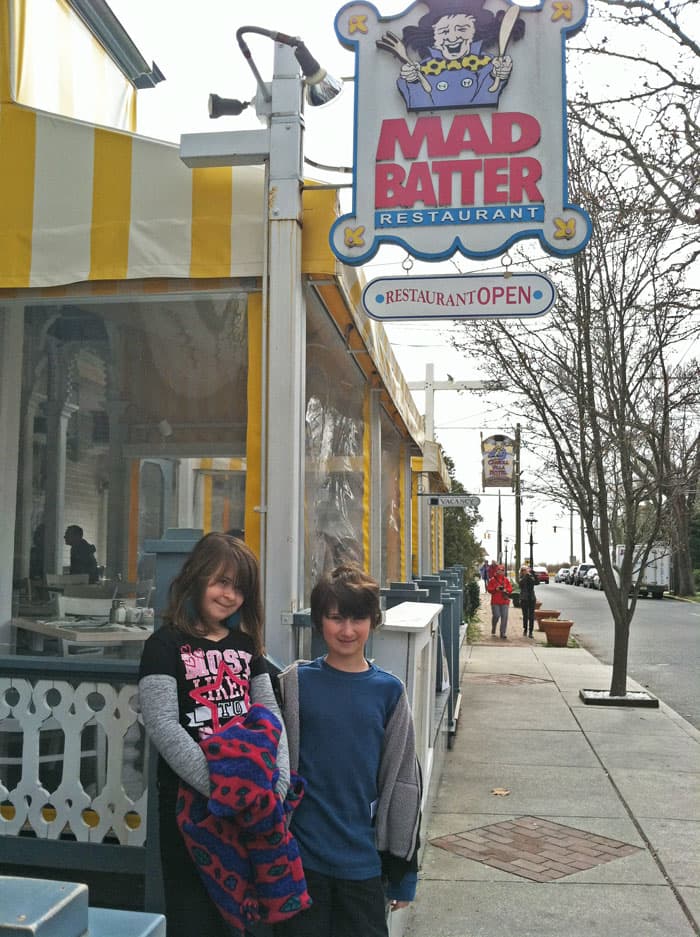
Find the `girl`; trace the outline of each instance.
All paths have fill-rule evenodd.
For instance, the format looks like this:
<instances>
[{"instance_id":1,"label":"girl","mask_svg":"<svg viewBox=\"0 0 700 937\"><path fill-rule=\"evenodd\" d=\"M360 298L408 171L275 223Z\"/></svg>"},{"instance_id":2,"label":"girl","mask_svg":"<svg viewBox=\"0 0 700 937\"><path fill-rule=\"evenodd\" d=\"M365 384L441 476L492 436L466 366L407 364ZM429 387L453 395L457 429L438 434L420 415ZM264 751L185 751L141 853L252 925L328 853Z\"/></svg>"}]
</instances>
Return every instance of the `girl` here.
<instances>
[{"instance_id":1,"label":"girl","mask_svg":"<svg viewBox=\"0 0 700 937\"><path fill-rule=\"evenodd\" d=\"M210 793L209 768L199 742L247 712L250 703L260 703L282 721L264 659L262 641L263 618L257 559L244 541L216 531L201 538L170 587L169 604L162 617L163 625L145 643L139 674L139 698L145 729L160 754L158 770L160 846L169 937L223 937L231 933L206 891L176 823L176 803L180 779L208 798ZM278 794L284 798L290 778L286 736L283 730L278 750Z\"/></svg>"}]
</instances>

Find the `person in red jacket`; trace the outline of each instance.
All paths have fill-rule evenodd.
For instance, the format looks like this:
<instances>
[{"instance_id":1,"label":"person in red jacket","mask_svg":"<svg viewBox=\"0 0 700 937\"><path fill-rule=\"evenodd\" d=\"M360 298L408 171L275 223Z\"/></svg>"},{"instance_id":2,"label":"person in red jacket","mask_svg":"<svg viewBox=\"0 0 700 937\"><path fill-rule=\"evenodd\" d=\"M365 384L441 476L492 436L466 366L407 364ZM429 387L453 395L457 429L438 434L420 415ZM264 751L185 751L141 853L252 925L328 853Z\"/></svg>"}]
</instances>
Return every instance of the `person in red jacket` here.
<instances>
[{"instance_id":1,"label":"person in red jacket","mask_svg":"<svg viewBox=\"0 0 700 937\"><path fill-rule=\"evenodd\" d=\"M503 565L498 565L495 573L490 578L487 585L487 590L491 595L491 610L492 616L491 627L491 634L495 635L497 626L500 622L500 638L505 640L507 627L510 598L512 591L512 585L506 576Z\"/></svg>"}]
</instances>

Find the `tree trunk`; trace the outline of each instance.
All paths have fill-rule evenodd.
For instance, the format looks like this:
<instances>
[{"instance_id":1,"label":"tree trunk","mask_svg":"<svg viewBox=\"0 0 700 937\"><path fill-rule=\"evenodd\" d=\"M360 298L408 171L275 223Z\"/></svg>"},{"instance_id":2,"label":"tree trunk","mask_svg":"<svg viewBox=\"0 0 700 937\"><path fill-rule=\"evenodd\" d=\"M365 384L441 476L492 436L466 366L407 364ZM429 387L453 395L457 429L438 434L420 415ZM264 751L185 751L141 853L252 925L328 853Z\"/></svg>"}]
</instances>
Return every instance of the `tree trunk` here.
<instances>
[{"instance_id":1,"label":"tree trunk","mask_svg":"<svg viewBox=\"0 0 700 937\"><path fill-rule=\"evenodd\" d=\"M613 609L614 625L614 638L613 665L610 689L610 696L625 696L627 691L627 664L629 637L629 620L618 620Z\"/></svg>"},{"instance_id":2,"label":"tree trunk","mask_svg":"<svg viewBox=\"0 0 700 937\"><path fill-rule=\"evenodd\" d=\"M685 496L681 494L671 496L671 508L672 522L671 527L675 573L675 591L678 596L693 596L695 593L692 563L689 546L690 537L688 507Z\"/></svg>"}]
</instances>

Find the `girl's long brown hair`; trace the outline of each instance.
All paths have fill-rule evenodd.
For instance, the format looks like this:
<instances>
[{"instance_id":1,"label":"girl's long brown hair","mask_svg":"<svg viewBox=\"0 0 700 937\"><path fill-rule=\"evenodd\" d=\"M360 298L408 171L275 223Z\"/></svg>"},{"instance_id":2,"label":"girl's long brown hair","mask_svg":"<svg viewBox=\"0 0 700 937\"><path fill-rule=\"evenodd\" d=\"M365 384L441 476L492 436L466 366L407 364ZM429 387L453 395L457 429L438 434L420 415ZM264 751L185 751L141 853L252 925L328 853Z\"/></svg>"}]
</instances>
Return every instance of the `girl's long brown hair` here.
<instances>
[{"instance_id":1,"label":"girl's long brown hair","mask_svg":"<svg viewBox=\"0 0 700 937\"><path fill-rule=\"evenodd\" d=\"M242 540L219 532L212 532L202 537L195 546L179 573L173 580L169 588L169 603L163 615L163 622L189 635L201 637L206 634L199 621L201 602L205 589L212 578L219 575L230 576L236 586L243 594L244 600L240 610L241 618L241 629L253 639L256 654L264 654L263 616L258 559Z\"/></svg>"}]
</instances>

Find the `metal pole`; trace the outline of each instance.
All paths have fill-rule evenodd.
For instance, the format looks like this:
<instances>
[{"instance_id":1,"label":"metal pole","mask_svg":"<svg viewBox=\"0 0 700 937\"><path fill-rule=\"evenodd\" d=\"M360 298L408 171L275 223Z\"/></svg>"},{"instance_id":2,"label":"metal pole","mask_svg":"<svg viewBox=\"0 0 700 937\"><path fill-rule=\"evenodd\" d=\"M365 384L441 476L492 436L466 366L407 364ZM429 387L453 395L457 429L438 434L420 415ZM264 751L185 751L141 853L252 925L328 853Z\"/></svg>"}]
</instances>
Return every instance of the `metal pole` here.
<instances>
[{"instance_id":1,"label":"metal pole","mask_svg":"<svg viewBox=\"0 0 700 937\"><path fill-rule=\"evenodd\" d=\"M569 527L570 537L570 551L569 560L571 566L575 563L575 556L573 552L574 546L573 519L573 504L570 507L570 523Z\"/></svg>"},{"instance_id":2,"label":"metal pole","mask_svg":"<svg viewBox=\"0 0 700 937\"><path fill-rule=\"evenodd\" d=\"M500 564L502 560L502 522L501 505L500 490L498 493L498 506L497 529L497 562Z\"/></svg>"},{"instance_id":3,"label":"metal pole","mask_svg":"<svg viewBox=\"0 0 700 937\"><path fill-rule=\"evenodd\" d=\"M529 562L531 569L534 565L534 542L533 535L534 525L537 521L532 514L526 519L526 522L529 526L529 541L530 553Z\"/></svg>"},{"instance_id":4,"label":"metal pole","mask_svg":"<svg viewBox=\"0 0 700 937\"><path fill-rule=\"evenodd\" d=\"M433 573L432 553L432 539L431 510L427 499L421 499L419 503L420 522L419 529L419 567L421 575ZM432 363L426 363L424 388L425 392L425 402L424 433L426 442L434 443L434 367ZM430 490L430 481L428 473L422 473L422 489L425 493Z\"/></svg>"},{"instance_id":5,"label":"metal pole","mask_svg":"<svg viewBox=\"0 0 700 937\"><path fill-rule=\"evenodd\" d=\"M515 497L515 540L514 551L515 572L518 573L521 565L521 466L520 439L520 424L517 424L515 434L515 456L516 460L515 467L514 485Z\"/></svg>"},{"instance_id":6,"label":"metal pole","mask_svg":"<svg viewBox=\"0 0 700 937\"><path fill-rule=\"evenodd\" d=\"M305 313L302 289L301 262L301 188L303 177L303 147L302 82L293 49L275 42L270 129L269 187L265 195L269 221L268 277L269 281L267 392L266 396L267 470L265 497L264 594L267 626L266 643L270 656L286 664L293 656L292 613L300 608L303 598L304 543L303 530L303 492L305 401Z\"/></svg>"}]
</instances>

